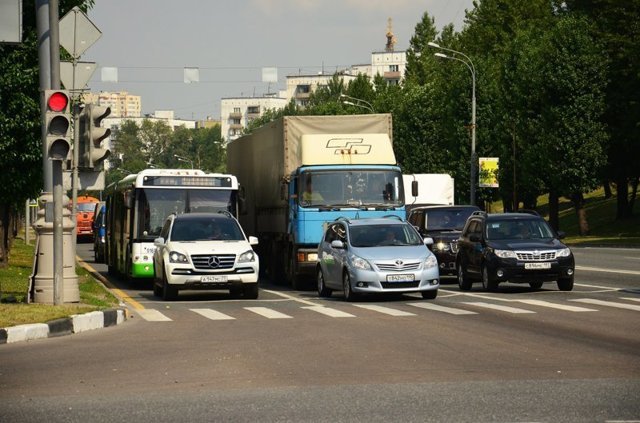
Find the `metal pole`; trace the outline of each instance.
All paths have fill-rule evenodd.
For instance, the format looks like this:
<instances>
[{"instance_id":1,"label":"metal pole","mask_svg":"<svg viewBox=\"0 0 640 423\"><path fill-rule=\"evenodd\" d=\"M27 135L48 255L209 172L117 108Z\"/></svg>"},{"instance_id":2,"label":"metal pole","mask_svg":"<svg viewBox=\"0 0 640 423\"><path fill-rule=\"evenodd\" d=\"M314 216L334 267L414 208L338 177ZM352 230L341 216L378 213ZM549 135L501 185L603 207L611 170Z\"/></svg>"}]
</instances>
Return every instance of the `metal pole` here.
<instances>
[{"instance_id":1,"label":"metal pole","mask_svg":"<svg viewBox=\"0 0 640 423\"><path fill-rule=\"evenodd\" d=\"M470 205L476 205L476 161L477 163L476 154L476 105L475 82L475 72L473 68L472 72L472 112L471 151L470 182Z\"/></svg>"},{"instance_id":2,"label":"metal pole","mask_svg":"<svg viewBox=\"0 0 640 423\"><path fill-rule=\"evenodd\" d=\"M51 77L50 66L51 62L49 56L50 52L49 25L49 0L36 0L36 21L38 41L39 77L39 84L41 91L43 91L50 88ZM43 166L43 188L45 193L51 193L53 188L51 163L48 159L46 140L46 130L45 125L42 125L42 132L41 136L42 140ZM46 107L45 103L46 99L42 95L41 100L41 122L45 122L46 118Z\"/></svg>"}]
</instances>

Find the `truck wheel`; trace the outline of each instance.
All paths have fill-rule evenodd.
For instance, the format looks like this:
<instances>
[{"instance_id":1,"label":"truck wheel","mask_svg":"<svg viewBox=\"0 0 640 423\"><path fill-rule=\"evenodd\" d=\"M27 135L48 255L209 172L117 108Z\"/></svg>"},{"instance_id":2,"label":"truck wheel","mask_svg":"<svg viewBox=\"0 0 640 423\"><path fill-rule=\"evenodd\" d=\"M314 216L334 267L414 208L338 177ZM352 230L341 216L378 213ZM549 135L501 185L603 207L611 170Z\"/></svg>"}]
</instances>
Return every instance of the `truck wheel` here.
<instances>
[{"instance_id":1,"label":"truck wheel","mask_svg":"<svg viewBox=\"0 0 640 423\"><path fill-rule=\"evenodd\" d=\"M259 295L258 283L251 283L249 284L244 284L243 287L243 293L245 298L250 299L257 299Z\"/></svg>"}]
</instances>

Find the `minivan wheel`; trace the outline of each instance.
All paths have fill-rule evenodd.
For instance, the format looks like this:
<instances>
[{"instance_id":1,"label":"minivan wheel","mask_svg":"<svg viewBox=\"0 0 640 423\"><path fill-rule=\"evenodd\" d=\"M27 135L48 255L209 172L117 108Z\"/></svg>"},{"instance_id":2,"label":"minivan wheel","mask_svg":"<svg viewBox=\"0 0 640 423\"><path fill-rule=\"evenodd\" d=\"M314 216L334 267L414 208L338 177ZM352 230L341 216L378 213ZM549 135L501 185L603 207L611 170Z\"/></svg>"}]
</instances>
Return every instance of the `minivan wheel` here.
<instances>
[{"instance_id":1,"label":"minivan wheel","mask_svg":"<svg viewBox=\"0 0 640 423\"><path fill-rule=\"evenodd\" d=\"M346 301L354 301L356 297L356 294L352 291L349 273L346 270L343 275L343 285L344 297Z\"/></svg>"},{"instance_id":2,"label":"minivan wheel","mask_svg":"<svg viewBox=\"0 0 640 423\"><path fill-rule=\"evenodd\" d=\"M482 281L483 289L486 291L490 291L488 292L494 291L497 289L498 283L490 278L489 273L487 267L483 265L482 268Z\"/></svg>"},{"instance_id":3,"label":"minivan wheel","mask_svg":"<svg viewBox=\"0 0 640 423\"><path fill-rule=\"evenodd\" d=\"M570 291L573 289L574 281L572 277L568 278L562 278L558 279L557 283L559 291Z\"/></svg>"},{"instance_id":4,"label":"minivan wheel","mask_svg":"<svg viewBox=\"0 0 640 423\"><path fill-rule=\"evenodd\" d=\"M327 298L331 296L332 292L332 290L326 287L323 275L323 270L319 267L318 266L317 273L317 285L318 295L321 297Z\"/></svg>"},{"instance_id":5,"label":"minivan wheel","mask_svg":"<svg viewBox=\"0 0 640 423\"><path fill-rule=\"evenodd\" d=\"M425 299L434 299L437 297L438 291L436 288L435 290L431 290L421 291L422 298Z\"/></svg>"},{"instance_id":6,"label":"minivan wheel","mask_svg":"<svg viewBox=\"0 0 640 423\"><path fill-rule=\"evenodd\" d=\"M467 291L471 290L472 284L472 283L466 275L462 266L462 262L458 262L457 265L457 277L458 283L460 290Z\"/></svg>"}]
</instances>

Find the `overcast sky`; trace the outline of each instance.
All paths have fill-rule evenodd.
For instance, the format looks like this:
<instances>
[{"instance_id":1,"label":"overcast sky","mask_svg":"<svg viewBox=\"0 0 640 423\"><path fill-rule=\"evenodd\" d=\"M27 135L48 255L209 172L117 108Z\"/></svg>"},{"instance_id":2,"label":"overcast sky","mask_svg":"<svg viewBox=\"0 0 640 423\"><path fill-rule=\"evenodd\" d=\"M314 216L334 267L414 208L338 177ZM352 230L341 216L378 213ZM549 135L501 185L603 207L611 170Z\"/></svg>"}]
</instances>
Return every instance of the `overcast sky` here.
<instances>
[{"instance_id":1,"label":"overcast sky","mask_svg":"<svg viewBox=\"0 0 640 423\"><path fill-rule=\"evenodd\" d=\"M323 70L328 73L356 64L370 63L370 52L385 50L387 19L392 17L392 27L397 40L396 50L405 50L417 24L426 10L435 18L437 29L452 22L460 29L467 9L472 9L472 0L232 0L225 1L190 0L96 0L95 7L87 15L102 33L102 37L82 55L81 61L97 61L98 68L88 84L91 91L124 91L141 96L143 113L152 113L157 110L174 110L178 118L189 119L220 118L220 99L226 97L257 96L285 89L285 76L299 73L315 74ZM279 83L270 85L261 81L263 67L277 67ZM101 67L117 67L118 83L101 82ZM184 84L183 73L185 67L199 67L199 83Z\"/></svg>"}]
</instances>

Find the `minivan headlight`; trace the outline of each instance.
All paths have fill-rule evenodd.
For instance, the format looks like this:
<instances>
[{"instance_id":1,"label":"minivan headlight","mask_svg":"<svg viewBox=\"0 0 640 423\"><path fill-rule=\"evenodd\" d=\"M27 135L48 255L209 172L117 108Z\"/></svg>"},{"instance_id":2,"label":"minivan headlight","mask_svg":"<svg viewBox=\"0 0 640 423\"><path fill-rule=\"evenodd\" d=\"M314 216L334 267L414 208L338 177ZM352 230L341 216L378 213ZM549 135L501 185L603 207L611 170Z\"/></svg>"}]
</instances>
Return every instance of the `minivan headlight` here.
<instances>
[{"instance_id":1,"label":"minivan headlight","mask_svg":"<svg viewBox=\"0 0 640 423\"><path fill-rule=\"evenodd\" d=\"M372 270L372 268L368 261L358 256L353 255L351 259L352 264L355 268L365 270Z\"/></svg>"},{"instance_id":2,"label":"minivan headlight","mask_svg":"<svg viewBox=\"0 0 640 423\"><path fill-rule=\"evenodd\" d=\"M433 255L429 255L425 260L424 265L425 269L426 269L438 266L437 258Z\"/></svg>"},{"instance_id":3,"label":"minivan headlight","mask_svg":"<svg viewBox=\"0 0 640 423\"><path fill-rule=\"evenodd\" d=\"M169 258L171 263L188 263L188 259L187 256L181 253L175 251L171 251L169 254Z\"/></svg>"},{"instance_id":4,"label":"minivan headlight","mask_svg":"<svg viewBox=\"0 0 640 423\"><path fill-rule=\"evenodd\" d=\"M243 263L254 262L255 260L255 253L252 249L241 254L238 258L238 263Z\"/></svg>"},{"instance_id":5,"label":"minivan headlight","mask_svg":"<svg viewBox=\"0 0 640 423\"><path fill-rule=\"evenodd\" d=\"M569 257L571 254L571 250L568 248L563 248L565 249L558 250L556 256L557 257Z\"/></svg>"},{"instance_id":6,"label":"minivan headlight","mask_svg":"<svg viewBox=\"0 0 640 423\"><path fill-rule=\"evenodd\" d=\"M511 250L503 250L495 249L494 252L495 255L500 258L517 258L515 251Z\"/></svg>"}]
</instances>

